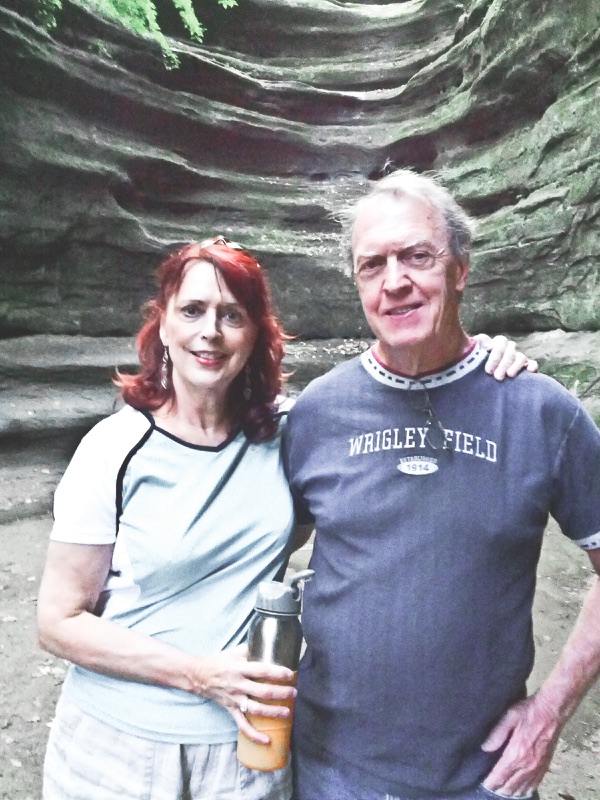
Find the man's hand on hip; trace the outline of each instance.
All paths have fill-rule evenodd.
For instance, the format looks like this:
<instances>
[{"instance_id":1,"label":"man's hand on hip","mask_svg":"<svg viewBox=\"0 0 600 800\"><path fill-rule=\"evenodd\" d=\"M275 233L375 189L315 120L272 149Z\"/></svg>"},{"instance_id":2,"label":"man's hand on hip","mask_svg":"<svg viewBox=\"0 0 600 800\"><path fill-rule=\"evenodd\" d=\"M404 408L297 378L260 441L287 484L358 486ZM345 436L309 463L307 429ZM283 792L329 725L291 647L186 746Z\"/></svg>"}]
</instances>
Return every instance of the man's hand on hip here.
<instances>
[{"instance_id":1,"label":"man's hand on hip","mask_svg":"<svg viewBox=\"0 0 600 800\"><path fill-rule=\"evenodd\" d=\"M482 749L488 752L496 751L507 741L504 752L492 770L483 782L483 786L494 792L511 797L530 795L538 787L549 767L560 734L560 725L552 709L535 694L530 697L513 705L503 716L482 745Z\"/></svg>"}]
</instances>

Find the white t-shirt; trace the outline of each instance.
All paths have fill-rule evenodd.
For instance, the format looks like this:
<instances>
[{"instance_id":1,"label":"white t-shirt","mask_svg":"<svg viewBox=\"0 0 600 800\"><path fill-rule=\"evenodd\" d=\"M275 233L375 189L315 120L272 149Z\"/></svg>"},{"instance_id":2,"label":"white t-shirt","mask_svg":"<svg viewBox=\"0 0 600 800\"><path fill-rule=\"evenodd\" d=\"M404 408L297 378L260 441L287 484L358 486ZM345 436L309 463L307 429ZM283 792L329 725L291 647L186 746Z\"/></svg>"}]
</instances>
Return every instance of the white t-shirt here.
<instances>
[{"instance_id":1,"label":"white t-shirt","mask_svg":"<svg viewBox=\"0 0 600 800\"><path fill-rule=\"evenodd\" d=\"M127 406L92 429L82 441L56 491L52 540L76 544L115 544L111 569L96 612L103 617L196 655L214 654L245 641L259 582L283 574L294 520L293 506L281 464L279 435L267 443L251 444L223 489L198 520L198 512L246 440L242 432L217 448L191 445L158 428L150 416ZM236 740L237 727L231 715L213 701L179 690L122 680L72 665L64 685L63 694L85 712L121 730L146 738L183 743L210 743Z\"/></svg>"}]
</instances>

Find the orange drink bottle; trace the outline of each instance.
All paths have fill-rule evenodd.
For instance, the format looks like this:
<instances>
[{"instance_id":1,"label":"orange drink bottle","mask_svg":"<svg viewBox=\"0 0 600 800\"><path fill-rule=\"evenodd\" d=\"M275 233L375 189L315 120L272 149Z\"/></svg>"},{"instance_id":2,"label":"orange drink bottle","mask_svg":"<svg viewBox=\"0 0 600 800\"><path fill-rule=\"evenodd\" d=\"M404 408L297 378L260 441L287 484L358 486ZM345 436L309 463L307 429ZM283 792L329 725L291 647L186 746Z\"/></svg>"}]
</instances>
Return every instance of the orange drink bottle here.
<instances>
[{"instance_id":1,"label":"orange drink bottle","mask_svg":"<svg viewBox=\"0 0 600 800\"><path fill-rule=\"evenodd\" d=\"M251 623L248 636L249 660L283 666L297 672L302 643L302 631L299 617L301 610L302 593L300 582L309 578L315 573L311 570L303 570L284 582L266 581L260 583L255 606L255 614ZM265 771L277 770L285 766L289 758L294 700L261 701L266 704L288 706L291 714L285 718L268 717L247 714L248 720L253 727L269 736L269 744L260 744L252 741L240 731L238 735L238 761L250 768Z\"/></svg>"}]
</instances>

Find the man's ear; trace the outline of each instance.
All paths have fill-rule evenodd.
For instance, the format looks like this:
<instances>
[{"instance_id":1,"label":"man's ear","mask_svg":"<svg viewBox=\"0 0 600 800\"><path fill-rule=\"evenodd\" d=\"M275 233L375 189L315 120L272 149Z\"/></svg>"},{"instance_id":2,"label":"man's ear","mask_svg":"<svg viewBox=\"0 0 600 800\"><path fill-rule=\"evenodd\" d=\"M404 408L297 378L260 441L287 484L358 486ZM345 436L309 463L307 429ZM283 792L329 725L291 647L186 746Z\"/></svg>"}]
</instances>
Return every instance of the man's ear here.
<instances>
[{"instance_id":1,"label":"man's ear","mask_svg":"<svg viewBox=\"0 0 600 800\"><path fill-rule=\"evenodd\" d=\"M464 261L460 262L455 265L456 275L456 290L462 294L466 286L469 270L470 262L467 256Z\"/></svg>"}]
</instances>

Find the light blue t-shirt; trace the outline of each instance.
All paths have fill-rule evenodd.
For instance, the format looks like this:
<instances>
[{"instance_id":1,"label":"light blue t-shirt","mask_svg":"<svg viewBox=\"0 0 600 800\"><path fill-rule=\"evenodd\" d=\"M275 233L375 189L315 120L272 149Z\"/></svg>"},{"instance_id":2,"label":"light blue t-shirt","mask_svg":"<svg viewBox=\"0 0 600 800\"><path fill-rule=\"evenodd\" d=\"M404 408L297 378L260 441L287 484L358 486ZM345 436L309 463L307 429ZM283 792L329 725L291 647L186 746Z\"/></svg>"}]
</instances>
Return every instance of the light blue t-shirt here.
<instances>
[{"instance_id":1,"label":"light blue t-shirt","mask_svg":"<svg viewBox=\"0 0 600 800\"><path fill-rule=\"evenodd\" d=\"M157 427L149 416L127 407L95 427L83 440L56 492L53 540L81 543L115 543L112 568L96 609L102 617L196 655L211 655L244 642L259 583L283 573L294 519L292 502L281 465L279 435L267 443L251 444L223 489L199 519L198 512L246 440L242 433L217 448L189 445ZM238 728L229 713L213 701L184 691L128 681L72 666L62 693L83 711L119 729L142 737L181 743L206 743L234 741Z\"/></svg>"}]
</instances>

